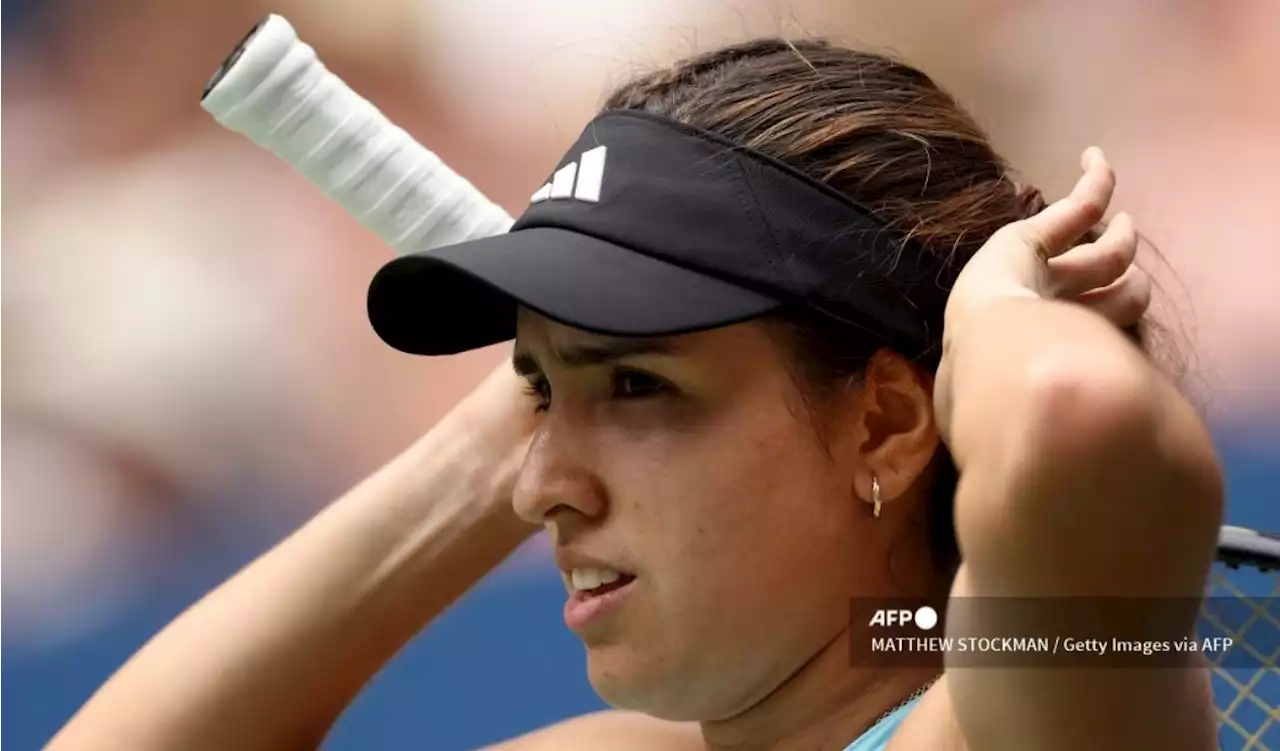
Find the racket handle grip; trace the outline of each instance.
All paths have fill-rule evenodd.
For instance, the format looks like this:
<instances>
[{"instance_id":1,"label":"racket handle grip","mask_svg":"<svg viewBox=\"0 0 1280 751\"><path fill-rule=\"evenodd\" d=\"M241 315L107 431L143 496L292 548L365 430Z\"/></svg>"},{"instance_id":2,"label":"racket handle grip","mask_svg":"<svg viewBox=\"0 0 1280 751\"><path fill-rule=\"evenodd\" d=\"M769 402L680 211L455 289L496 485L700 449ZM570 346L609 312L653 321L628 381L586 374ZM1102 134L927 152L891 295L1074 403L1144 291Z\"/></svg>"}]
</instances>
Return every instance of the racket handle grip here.
<instances>
[{"instance_id":1,"label":"racket handle grip","mask_svg":"<svg viewBox=\"0 0 1280 751\"><path fill-rule=\"evenodd\" d=\"M472 185L332 73L282 16L269 15L248 34L210 80L202 97L202 106L222 125L245 136L280 157L401 254L502 234L510 228L513 219Z\"/></svg>"}]
</instances>

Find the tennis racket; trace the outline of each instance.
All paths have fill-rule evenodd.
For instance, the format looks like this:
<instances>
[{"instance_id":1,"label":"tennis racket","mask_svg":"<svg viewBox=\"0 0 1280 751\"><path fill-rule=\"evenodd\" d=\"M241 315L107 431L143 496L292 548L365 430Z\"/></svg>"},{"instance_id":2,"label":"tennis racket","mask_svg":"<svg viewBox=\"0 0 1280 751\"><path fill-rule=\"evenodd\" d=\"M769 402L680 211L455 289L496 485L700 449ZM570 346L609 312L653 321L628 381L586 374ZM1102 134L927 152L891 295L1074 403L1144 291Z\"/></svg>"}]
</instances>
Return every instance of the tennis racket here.
<instances>
[{"instance_id":1,"label":"tennis racket","mask_svg":"<svg viewBox=\"0 0 1280 751\"><path fill-rule=\"evenodd\" d=\"M205 88L200 103L220 124L251 139L254 143L275 153L402 255L500 234L509 230L513 218L360 96L326 68L311 47L300 41L292 26L282 16L270 15L252 29L219 68Z\"/></svg>"},{"instance_id":2,"label":"tennis racket","mask_svg":"<svg viewBox=\"0 0 1280 751\"><path fill-rule=\"evenodd\" d=\"M511 228L511 217L324 67L312 48L301 42L287 20L272 14L254 28L220 67L206 88L201 103L219 122L279 156L400 253L416 252L499 234ZM1213 665L1214 693L1223 751L1280 751L1280 653L1280 536L1237 527L1222 527L1216 563L1201 611L1199 636L1229 636L1241 651L1232 649L1233 662Z\"/></svg>"}]
</instances>

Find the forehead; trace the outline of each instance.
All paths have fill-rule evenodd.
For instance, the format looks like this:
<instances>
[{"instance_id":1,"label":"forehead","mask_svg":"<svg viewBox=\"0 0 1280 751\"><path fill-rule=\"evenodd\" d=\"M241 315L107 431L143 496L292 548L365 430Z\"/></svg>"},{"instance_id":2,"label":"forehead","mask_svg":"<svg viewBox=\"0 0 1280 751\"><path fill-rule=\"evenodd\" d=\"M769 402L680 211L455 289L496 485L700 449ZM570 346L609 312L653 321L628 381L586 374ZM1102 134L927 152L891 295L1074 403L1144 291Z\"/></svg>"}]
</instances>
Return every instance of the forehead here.
<instances>
[{"instance_id":1,"label":"forehead","mask_svg":"<svg viewBox=\"0 0 1280 751\"><path fill-rule=\"evenodd\" d=\"M534 313L522 311L518 322L516 343L513 355L513 365L518 373L527 374L538 372L553 364L558 367L579 368L602 365L628 358L647 356L675 357L690 352L689 342L681 342L679 337L644 338L607 336L581 330L556 322Z\"/></svg>"},{"instance_id":2,"label":"forehead","mask_svg":"<svg viewBox=\"0 0 1280 751\"><path fill-rule=\"evenodd\" d=\"M694 333L663 337L619 337L592 333L551 320L535 312L521 308L518 320L515 351L518 356L540 359L553 358L567 364L593 364L577 360L618 359L631 356L654 356L715 361L727 365L740 366L749 362L757 366L763 358L777 360L780 350L760 323L745 323Z\"/></svg>"}]
</instances>

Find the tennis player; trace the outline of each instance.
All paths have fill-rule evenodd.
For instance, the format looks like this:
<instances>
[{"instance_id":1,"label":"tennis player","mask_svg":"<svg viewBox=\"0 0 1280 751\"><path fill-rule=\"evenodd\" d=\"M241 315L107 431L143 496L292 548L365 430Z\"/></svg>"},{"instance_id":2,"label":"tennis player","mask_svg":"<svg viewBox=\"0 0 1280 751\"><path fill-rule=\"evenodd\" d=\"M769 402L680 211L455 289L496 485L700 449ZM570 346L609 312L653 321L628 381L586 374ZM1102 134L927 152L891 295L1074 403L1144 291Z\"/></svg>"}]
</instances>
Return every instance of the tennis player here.
<instances>
[{"instance_id":1,"label":"tennis player","mask_svg":"<svg viewBox=\"0 0 1280 751\"><path fill-rule=\"evenodd\" d=\"M507 751L595 749L1017 749L1212 749L1216 737L1207 672L1193 654L1183 670L880 668L850 662L851 597L1188 596L1203 592L1222 511L1222 480L1210 439L1192 407L1144 352L1151 281L1133 264L1139 235L1121 212L1097 233L1114 191L1114 172L1096 148L1083 154L1083 174L1069 197L1045 207L1036 192L1020 188L975 122L925 75L893 60L818 43L759 40L723 49L630 82L612 95L509 234L391 261L371 283L368 311L377 334L396 349L433 356L514 340L513 370L498 371L418 443L173 622L114 676L57 737L54 748L260 749L314 747L372 674L540 525L549 529L568 591L565 621L586 647L591 685L617 710L575 719L500 745Z\"/></svg>"}]
</instances>

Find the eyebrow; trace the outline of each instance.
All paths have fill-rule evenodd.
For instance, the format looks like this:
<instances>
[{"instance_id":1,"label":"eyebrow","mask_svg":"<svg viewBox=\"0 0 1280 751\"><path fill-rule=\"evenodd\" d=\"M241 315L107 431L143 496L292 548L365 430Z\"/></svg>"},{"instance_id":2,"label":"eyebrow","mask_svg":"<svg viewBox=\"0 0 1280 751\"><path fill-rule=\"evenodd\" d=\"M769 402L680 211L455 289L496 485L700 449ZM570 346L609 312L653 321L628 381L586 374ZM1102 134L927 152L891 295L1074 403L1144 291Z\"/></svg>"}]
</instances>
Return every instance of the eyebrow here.
<instances>
[{"instance_id":1,"label":"eyebrow","mask_svg":"<svg viewBox=\"0 0 1280 751\"><path fill-rule=\"evenodd\" d=\"M647 338L624 338L597 344L578 346L554 351L557 361L569 368L582 368L608 364L631 357L646 355L675 355L678 348L668 340ZM512 364L516 373L522 377L541 373L542 369L533 355L526 351L517 351L512 358Z\"/></svg>"}]
</instances>

